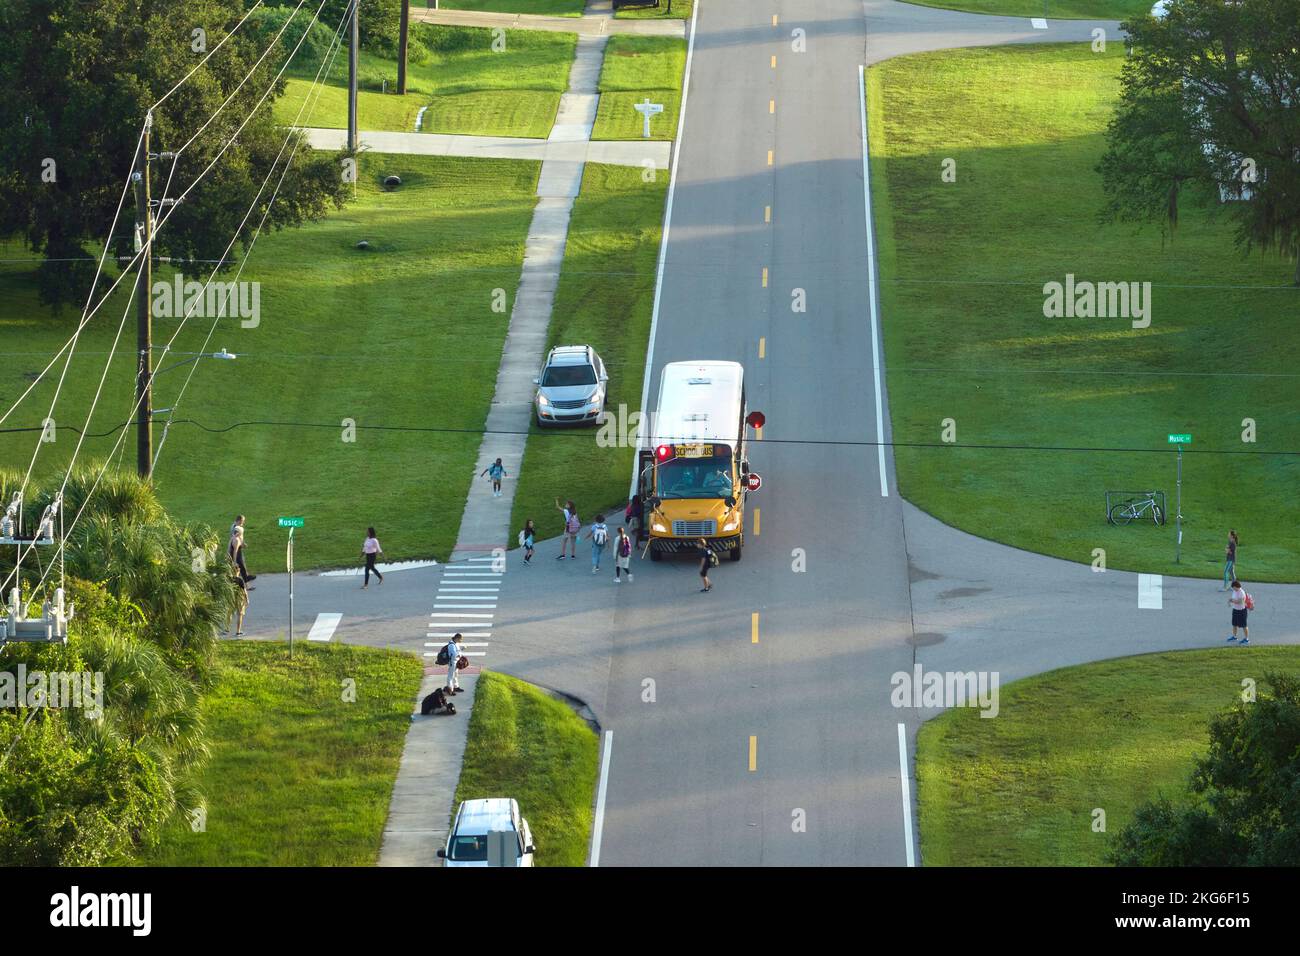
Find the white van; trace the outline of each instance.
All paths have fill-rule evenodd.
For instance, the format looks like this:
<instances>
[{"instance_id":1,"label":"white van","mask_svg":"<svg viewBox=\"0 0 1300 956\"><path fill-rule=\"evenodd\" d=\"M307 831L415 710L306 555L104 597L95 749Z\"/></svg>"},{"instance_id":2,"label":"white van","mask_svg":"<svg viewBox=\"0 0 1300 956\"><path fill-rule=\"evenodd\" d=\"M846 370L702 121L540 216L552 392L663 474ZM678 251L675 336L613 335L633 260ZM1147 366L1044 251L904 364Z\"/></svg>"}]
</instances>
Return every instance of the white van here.
<instances>
[{"instance_id":1,"label":"white van","mask_svg":"<svg viewBox=\"0 0 1300 956\"><path fill-rule=\"evenodd\" d=\"M513 844L516 848L516 866L533 867L534 846L528 822L521 816L516 800L509 798L485 798L464 801L458 811L445 848L437 851L445 867L485 867L489 865L488 834L492 832L510 832L514 834Z\"/></svg>"}]
</instances>

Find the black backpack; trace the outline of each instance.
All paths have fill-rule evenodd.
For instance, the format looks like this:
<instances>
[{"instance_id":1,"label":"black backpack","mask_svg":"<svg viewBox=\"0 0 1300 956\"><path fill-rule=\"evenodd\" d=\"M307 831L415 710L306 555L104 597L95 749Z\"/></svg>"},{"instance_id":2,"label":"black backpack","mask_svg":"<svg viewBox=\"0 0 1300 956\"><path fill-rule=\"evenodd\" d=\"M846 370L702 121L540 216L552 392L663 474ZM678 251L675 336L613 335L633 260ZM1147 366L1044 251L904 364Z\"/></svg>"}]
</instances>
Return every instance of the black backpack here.
<instances>
[{"instance_id":1,"label":"black backpack","mask_svg":"<svg viewBox=\"0 0 1300 956\"><path fill-rule=\"evenodd\" d=\"M450 662L450 656L448 650L449 645L445 645L440 650L436 658L436 665L447 666Z\"/></svg>"}]
</instances>

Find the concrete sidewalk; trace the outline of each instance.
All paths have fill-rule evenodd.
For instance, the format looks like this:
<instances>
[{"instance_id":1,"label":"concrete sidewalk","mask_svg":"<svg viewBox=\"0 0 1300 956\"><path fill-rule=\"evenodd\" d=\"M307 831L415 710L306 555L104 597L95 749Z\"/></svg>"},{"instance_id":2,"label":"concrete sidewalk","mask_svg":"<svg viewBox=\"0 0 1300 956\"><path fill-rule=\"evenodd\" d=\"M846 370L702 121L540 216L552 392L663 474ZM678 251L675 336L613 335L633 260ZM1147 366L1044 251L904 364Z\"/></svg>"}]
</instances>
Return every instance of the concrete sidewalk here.
<instances>
[{"instance_id":1,"label":"concrete sidewalk","mask_svg":"<svg viewBox=\"0 0 1300 956\"><path fill-rule=\"evenodd\" d=\"M647 36L664 36L684 38L686 34L686 22L682 20L618 20L609 15L587 14L580 17L570 17L454 10L438 10L420 9L412 6L411 21L443 25L535 30L574 33L585 36L605 36L619 34Z\"/></svg>"},{"instance_id":2,"label":"concrete sidewalk","mask_svg":"<svg viewBox=\"0 0 1300 956\"><path fill-rule=\"evenodd\" d=\"M582 163L588 162L640 167L648 160L658 169L668 169L673 143L665 141L601 141L557 139L554 129L548 140L523 138L384 131L359 131L359 138L362 149L383 153L525 160L544 162L552 160ZM316 149L340 150L346 147L346 130L325 128L302 128L309 145ZM556 125L570 125L562 101Z\"/></svg>"},{"instance_id":3,"label":"concrete sidewalk","mask_svg":"<svg viewBox=\"0 0 1300 956\"><path fill-rule=\"evenodd\" d=\"M441 866L437 851L445 846L454 810L454 794L459 780L468 733L469 722L476 693L477 676L460 677L466 691L453 697L458 711L455 715L420 716L420 702L445 681L445 668L436 667L424 677L413 711L412 722L405 743L383 834L379 866ZM466 671L478 671L473 666Z\"/></svg>"},{"instance_id":4,"label":"concrete sidewalk","mask_svg":"<svg viewBox=\"0 0 1300 956\"><path fill-rule=\"evenodd\" d=\"M607 38L603 36L580 36L566 91L546 145L546 154L536 187L539 199L526 241L523 269L511 316L486 427L476 463L476 476L500 457L509 477L499 498L493 496L488 482L476 481L471 485L451 560L456 561L508 547L514 530L509 525L515 487L520 473L533 411L534 379L544 359L553 303L562 267L572 209L581 186L599 99L598 86ZM630 143L634 155L642 144Z\"/></svg>"}]
</instances>

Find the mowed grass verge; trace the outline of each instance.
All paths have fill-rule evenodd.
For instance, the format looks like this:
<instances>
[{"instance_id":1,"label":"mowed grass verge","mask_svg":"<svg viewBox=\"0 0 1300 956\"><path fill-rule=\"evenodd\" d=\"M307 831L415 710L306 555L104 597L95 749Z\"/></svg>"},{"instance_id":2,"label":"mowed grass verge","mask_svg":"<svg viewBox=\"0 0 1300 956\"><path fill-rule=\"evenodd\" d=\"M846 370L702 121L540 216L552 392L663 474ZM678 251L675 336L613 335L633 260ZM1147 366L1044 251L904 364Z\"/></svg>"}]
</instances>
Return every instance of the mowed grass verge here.
<instances>
[{"instance_id":1,"label":"mowed grass verge","mask_svg":"<svg viewBox=\"0 0 1300 956\"><path fill-rule=\"evenodd\" d=\"M624 7L615 13L615 17L619 19L688 19L692 16L694 8L694 0L672 0L670 12L669 7L669 0L659 0L659 7Z\"/></svg>"},{"instance_id":2,"label":"mowed grass verge","mask_svg":"<svg viewBox=\"0 0 1300 956\"><path fill-rule=\"evenodd\" d=\"M260 322L245 329L239 319L189 318L173 348L189 353L226 348L240 356L233 362L206 360L157 375L153 406L178 409L154 473L159 493L172 515L225 529L238 512L247 515L247 560L254 573L284 569L285 533L275 525L280 515L303 515L307 525L295 535L297 568L356 565L367 524L376 526L388 560L448 555L454 543L491 397L535 199L538 163L362 153L356 201L316 223L260 237L251 254L241 280L260 283ZM9 360L0 371L0 398L7 408L70 336L80 312L54 316L36 301L32 263L0 264L0 327ZM58 441L41 446L37 475L61 474L77 442L71 427L83 422L128 300L118 294L83 332L54 415ZM134 309L132 305L90 430L100 432L126 420L134 399ZM57 379L57 366L5 425L38 428L48 411ZM0 447L11 461L29 462L38 432L0 435ZM78 460L101 458L111 451L118 434L87 440ZM179 319L154 319L154 342L160 347L177 331ZM121 444L120 464L134 468L133 433ZM400 174L404 185L390 193L380 184L386 174ZM505 291L506 313L492 311L495 289ZM176 400L190 370L195 374L178 405ZM172 272L160 268L154 279L171 282ZM155 445L163 440L162 418L155 426ZM360 238L371 242L367 252L354 248ZM24 256L20 247L8 246L5 255Z\"/></svg>"},{"instance_id":3,"label":"mowed grass verge","mask_svg":"<svg viewBox=\"0 0 1300 956\"><path fill-rule=\"evenodd\" d=\"M592 136L597 140L627 140L644 138L644 119L633 105L647 100L664 106L664 111L651 117L651 140L672 140L676 135L687 49L685 40L668 37L650 37L615 35L610 38L607 45L599 85L601 94Z\"/></svg>"},{"instance_id":4,"label":"mowed grass verge","mask_svg":"<svg viewBox=\"0 0 1300 956\"><path fill-rule=\"evenodd\" d=\"M1001 688L999 716L988 720L974 708L955 708L925 723L919 732L917 745L918 823L924 866L1018 865L1027 866L1102 865L1121 828L1131 821L1137 807L1163 793L1177 802L1184 797L1194 758L1209 751L1209 719L1239 701L1245 678L1261 683L1266 672L1300 672L1300 647L1226 648L1155 654L1097 662L1032 677ZM1094 809L1105 811L1105 832L1093 832Z\"/></svg>"},{"instance_id":5,"label":"mowed grass verge","mask_svg":"<svg viewBox=\"0 0 1300 956\"><path fill-rule=\"evenodd\" d=\"M1050 19L1076 19L1123 20L1149 13L1154 3L1146 0L904 0L921 5L980 14L1025 17L1046 17Z\"/></svg>"},{"instance_id":6,"label":"mowed grass verge","mask_svg":"<svg viewBox=\"0 0 1300 956\"><path fill-rule=\"evenodd\" d=\"M415 655L354 646L297 644L291 661L285 643L231 641L220 644L216 685L204 695L202 709L212 756L194 781L207 800L200 830L187 819L176 819L165 830L159 845L143 854L138 862L151 866L317 866L372 865L377 861L393 786L424 667Z\"/></svg>"},{"instance_id":7,"label":"mowed grass verge","mask_svg":"<svg viewBox=\"0 0 1300 956\"><path fill-rule=\"evenodd\" d=\"M609 375L606 409L621 422L639 409L668 176L661 170L653 183L644 182L641 169L589 163L574 207L546 345L591 344L603 358ZM559 533L562 521L553 500L573 498L585 526L604 508L613 528L621 522L635 453L631 447L600 446L595 427L540 429L533 420L512 508L511 546L526 518L536 520L540 539Z\"/></svg>"},{"instance_id":8,"label":"mowed grass verge","mask_svg":"<svg viewBox=\"0 0 1300 956\"><path fill-rule=\"evenodd\" d=\"M886 366L900 493L950 525L1026 549L1084 562L1102 547L1109 568L1217 577L1229 527L1242 535L1237 574L1250 581L1300 580L1300 555L1291 532L1300 518L1300 458L1290 453L1300 448L1300 339L1294 334L1300 291L1289 285L1293 265L1270 254L1243 256L1234 248L1231 225L1216 209L1185 201L1173 240L1162 240L1157 229L1099 222L1104 197L1095 167L1105 147L1103 131L1115 105L1124 47L1116 42L1100 55L1083 44L984 48L898 58L869 70L873 205L879 245ZM1044 283L1065 281L1068 273L1078 280L1151 283L1150 328L1133 329L1128 318L1044 318ZM1149 522L1114 528L1105 522L1105 490L1165 490L1174 506L1175 464L1168 433L1194 434L1183 465L1183 563L1174 564L1174 525L1159 529ZM1242 442L1245 418L1257 424L1257 442ZM954 421L956 445L943 443L946 419ZM943 182L944 162L955 160L956 182Z\"/></svg>"},{"instance_id":9,"label":"mowed grass verge","mask_svg":"<svg viewBox=\"0 0 1300 956\"><path fill-rule=\"evenodd\" d=\"M583 867L591 832L598 761L598 738L594 731L565 704L517 678L486 671L478 679L461 774L455 797L457 807L463 800L494 797L512 797L518 801L522 815L528 820L536 846L535 865Z\"/></svg>"},{"instance_id":10,"label":"mowed grass verge","mask_svg":"<svg viewBox=\"0 0 1300 956\"><path fill-rule=\"evenodd\" d=\"M544 15L577 17L582 15L585 5L585 0L440 0L438 5L440 9Z\"/></svg>"},{"instance_id":11,"label":"mowed grass verge","mask_svg":"<svg viewBox=\"0 0 1300 956\"><path fill-rule=\"evenodd\" d=\"M504 49L493 50L494 34L491 29L434 25L415 22L411 26L412 37L430 51L426 62L408 62L407 94L396 96L397 61L363 50L358 61L358 123L361 130L413 132L421 107L428 107L421 120L421 132L545 138L552 127L576 48L576 34L521 30L506 30ZM274 115L280 123L293 124L305 97L311 96L298 126L345 128L347 121L347 61L343 50L316 94L312 92L319 62L305 63L286 79L286 94L275 102Z\"/></svg>"}]
</instances>

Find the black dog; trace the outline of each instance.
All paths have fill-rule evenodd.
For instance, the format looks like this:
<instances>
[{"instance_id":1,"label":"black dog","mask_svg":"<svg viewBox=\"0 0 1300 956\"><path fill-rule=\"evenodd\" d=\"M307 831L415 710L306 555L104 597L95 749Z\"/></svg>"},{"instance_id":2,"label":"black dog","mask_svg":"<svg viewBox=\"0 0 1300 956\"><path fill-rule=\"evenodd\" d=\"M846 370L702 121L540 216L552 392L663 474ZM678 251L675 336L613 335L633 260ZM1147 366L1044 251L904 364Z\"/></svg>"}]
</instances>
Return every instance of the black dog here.
<instances>
[{"instance_id":1,"label":"black dog","mask_svg":"<svg viewBox=\"0 0 1300 956\"><path fill-rule=\"evenodd\" d=\"M432 693L423 699L421 707L421 715L428 715L440 712L444 714L451 715L456 713L455 705L448 698L443 688L439 687Z\"/></svg>"}]
</instances>

